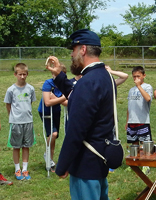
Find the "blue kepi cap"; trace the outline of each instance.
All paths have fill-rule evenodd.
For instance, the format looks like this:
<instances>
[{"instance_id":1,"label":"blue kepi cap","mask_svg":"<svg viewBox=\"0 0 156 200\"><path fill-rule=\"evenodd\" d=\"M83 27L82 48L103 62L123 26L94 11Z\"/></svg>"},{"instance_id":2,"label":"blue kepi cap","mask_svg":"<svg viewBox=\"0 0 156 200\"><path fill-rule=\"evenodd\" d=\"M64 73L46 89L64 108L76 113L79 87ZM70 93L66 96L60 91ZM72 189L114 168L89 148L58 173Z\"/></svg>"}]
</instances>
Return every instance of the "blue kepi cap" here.
<instances>
[{"instance_id":1,"label":"blue kepi cap","mask_svg":"<svg viewBox=\"0 0 156 200\"><path fill-rule=\"evenodd\" d=\"M99 39L98 35L94 32L87 29L80 29L82 30L78 30L74 32L74 33L70 35L70 37L72 40L72 42L70 48L71 48L76 45L86 45L97 46L101 47L100 39Z\"/></svg>"}]
</instances>

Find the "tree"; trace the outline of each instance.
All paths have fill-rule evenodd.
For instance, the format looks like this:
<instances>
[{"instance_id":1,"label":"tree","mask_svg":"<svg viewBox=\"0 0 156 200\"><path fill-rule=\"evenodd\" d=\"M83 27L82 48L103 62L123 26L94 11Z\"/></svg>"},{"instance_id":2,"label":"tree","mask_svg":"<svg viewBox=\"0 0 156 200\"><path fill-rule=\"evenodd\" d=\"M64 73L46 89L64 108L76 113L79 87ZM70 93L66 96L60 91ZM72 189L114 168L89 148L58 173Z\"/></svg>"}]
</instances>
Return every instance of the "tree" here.
<instances>
[{"instance_id":1,"label":"tree","mask_svg":"<svg viewBox=\"0 0 156 200\"><path fill-rule=\"evenodd\" d=\"M110 46L129 46L130 44L130 39L128 38L124 38L122 34L123 33L118 31L116 26L113 24L114 25L109 25L105 27L104 26L103 24L102 27L100 31L99 36L101 41L101 45L106 48L103 49L102 55L103 53L105 57L107 55L110 55L108 56L113 55L114 51L113 53L113 47L111 50ZM121 53L122 51L122 56L125 48L120 48L120 53L118 53L121 57Z\"/></svg>"},{"instance_id":2,"label":"tree","mask_svg":"<svg viewBox=\"0 0 156 200\"><path fill-rule=\"evenodd\" d=\"M52 45L52 38L57 37L67 38L72 32L78 29L85 28L90 28L90 24L92 20L97 18L94 14L96 8L105 9L109 0L48 0L0 0L0 14L1 12L0 21L1 26L0 31L0 46L41 46L45 41L45 45ZM45 38L49 38L48 43Z\"/></svg>"},{"instance_id":3,"label":"tree","mask_svg":"<svg viewBox=\"0 0 156 200\"><path fill-rule=\"evenodd\" d=\"M24 0L26 1L20 0L2 0L2 2L0 5L0 9L1 17L0 22L1 26L0 33L0 42L1 46L31 46L35 45L34 42L34 38L38 36L43 36L50 37L59 35L61 33L62 21L62 20L58 18L61 16L63 11L62 6L58 5L63 1L61 0L57 0L57 2L54 0ZM51 5L53 6L48 6Z\"/></svg>"},{"instance_id":4,"label":"tree","mask_svg":"<svg viewBox=\"0 0 156 200\"><path fill-rule=\"evenodd\" d=\"M136 40L138 45L142 45L143 40L143 36L148 34L148 30L154 25L154 23L151 16L153 13L154 5L151 5L147 6L143 3L138 3L138 6L133 6L129 5L129 11L126 11L126 14L121 14L121 15L124 19L125 23L122 23L123 25L128 24L132 28L133 36L133 40Z\"/></svg>"},{"instance_id":5,"label":"tree","mask_svg":"<svg viewBox=\"0 0 156 200\"><path fill-rule=\"evenodd\" d=\"M65 11L64 9L63 18L65 23L64 24L64 35L68 38L69 35L73 32L79 29L86 28L90 29L90 23L95 19L97 19L97 17L98 16L94 15L97 8L106 9L107 3L110 0L63 0Z\"/></svg>"}]
</instances>

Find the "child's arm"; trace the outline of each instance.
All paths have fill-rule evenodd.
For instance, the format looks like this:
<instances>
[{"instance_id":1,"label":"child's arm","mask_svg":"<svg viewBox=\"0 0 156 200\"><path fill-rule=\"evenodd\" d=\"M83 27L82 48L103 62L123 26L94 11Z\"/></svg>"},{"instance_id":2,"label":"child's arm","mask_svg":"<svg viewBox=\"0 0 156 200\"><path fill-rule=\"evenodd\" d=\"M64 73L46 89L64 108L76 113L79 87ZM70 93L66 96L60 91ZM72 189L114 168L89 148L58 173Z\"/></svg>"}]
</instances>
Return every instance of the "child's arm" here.
<instances>
[{"instance_id":1,"label":"child's arm","mask_svg":"<svg viewBox=\"0 0 156 200\"><path fill-rule=\"evenodd\" d=\"M68 104L68 100L66 100L61 103L61 104L65 106L69 105Z\"/></svg>"},{"instance_id":2,"label":"child's arm","mask_svg":"<svg viewBox=\"0 0 156 200\"><path fill-rule=\"evenodd\" d=\"M60 104L67 99L65 97L63 94L61 97L56 97L53 93L49 92L43 92L43 94L44 102L47 107L57 105L55 104Z\"/></svg>"},{"instance_id":3,"label":"child's arm","mask_svg":"<svg viewBox=\"0 0 156 200\"><path fill-rule=\"evenodd\" d=\"M154 91L154 97L156 100L156 88Z\"/></svg>"},{"instance_id":4,"label":"child's arm","mask_svg":"<svg viewBox=\"0 0 156 200\"><path fill-rule=\"evenodd\" d=\"M11 104L7 103L6 104L6 108L9 116L11 108Z\"/></svg>"},{"instance_id":5,"label":"child's arm","mask_svg":"<svg viewBox=\"0 0 156 200\"><path fill-rule=\"evenodd\" d=\"M141 83L140 79L136 78L134 82L141 93L144 99L148 102L152 99L151 98L149 94L141 87Z\"/></svg>"},{"instance_id":6,"label":"child's arm","mask_svg":"<svg viewBox=\"0 0 156 200\"><path fill-rule=\"evenodd\" d=\"M128 125L129 113L127 108L127 117L126 121L125 130L127 130Z\"/></svg>"},{"instance_id":7,"label":"child's arm","mask_svg":"<svg viewBox=\"0 0 156 200\"><path fill-rule=\"evenodd\" d=\"M113 75L115 75L119 77L118 79L115 79L115 82L117 86L123 83L123 81L124 83L127 78L128 78L128 74L125 73L120 71L116 71L112 70L109 66L106 65L105 67L107 71L108 71Z\"/></svg>"}]
</instances>

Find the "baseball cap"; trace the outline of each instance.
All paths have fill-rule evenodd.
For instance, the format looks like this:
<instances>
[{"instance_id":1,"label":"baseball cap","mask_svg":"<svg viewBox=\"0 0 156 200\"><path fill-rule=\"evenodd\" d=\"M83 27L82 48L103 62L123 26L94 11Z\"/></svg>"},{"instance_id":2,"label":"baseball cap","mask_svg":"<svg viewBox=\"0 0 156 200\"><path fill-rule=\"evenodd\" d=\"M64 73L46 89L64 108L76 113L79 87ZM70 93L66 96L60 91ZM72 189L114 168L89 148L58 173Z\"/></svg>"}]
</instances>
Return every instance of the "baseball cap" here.
<instances>
[{"instance_id":1,"label":"baseball cap","mask_svg":"<svg viewBox=\"0 0 156 200\"><path fill-rule=\"evenodd\" d=\"M78 30L74 32L74 33L70 35L70 39L72 39L72 42L69 48L70 49L74 48L73 47L73 46L78 45L86 45L97 46L101 47L100 39L99 39L98 35L94 32L87 29L80 29L82 30Z\"/></svg>"}]
</instances>

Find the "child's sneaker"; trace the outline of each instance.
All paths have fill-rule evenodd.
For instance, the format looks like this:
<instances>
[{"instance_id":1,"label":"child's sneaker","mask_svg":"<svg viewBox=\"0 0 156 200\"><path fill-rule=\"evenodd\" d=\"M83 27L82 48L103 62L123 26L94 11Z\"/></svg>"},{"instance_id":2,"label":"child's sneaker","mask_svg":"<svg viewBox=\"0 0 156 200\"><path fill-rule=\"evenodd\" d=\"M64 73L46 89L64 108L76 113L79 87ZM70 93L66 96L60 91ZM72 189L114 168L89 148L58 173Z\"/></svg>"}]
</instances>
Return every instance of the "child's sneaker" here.
<instances>
[{"instance_id":1,"label":"child's sneaker","mask_svg":"<svg viewBox=\"0 0 156 200\"><path fill-rule=\"evenodd\" d=\"M55 162L52 160L50 162L51 168L51 172L55 172L56 166Z\"/></svg>"},{"instance_id":2,"label":"child's sneaker","mask_svg":"<svg viewBox=\"0 0 156 200\"><path fill-rule=\"evenodd\" d=\"M31 179L30 174L29 176L28 171L23 171L22 174L26 180L27 180Z\"/></svg>"},{"instance_id":3,"label":"child's sneaker","mask_svg":"<svg viewBox=\"0 0 156 200\"><path fill-rule=\"evenodd\" d=\"M17 180L23 180L25 177L21 174L21 170L17 170L15 173L15 176Z\"/></svg>"},{"instance_id":4,"label":"child's sneaker","mask_svg":"<svg viewBox=\"0 0 156 200\"><path fill-rule=\"evenodd\" d=\"M109 168L109 173L114 173L114 169Z\"/></svg>"},{"instance_id":5,"label":"child's sneaker","mask_svg":"<svg viewBox=\"0 0 156 200\"><path fill-rule=\"evenodd\" d=\"M0 185L12 185L14 183L10 181L9 181L5 178L4 177L0 172Z\"/></svg>"},{"instance_id":6,"label":"child's sneaker","mask_svg":"<svg viewBox=\"0 0 156 200\"><path fill-rule=\"evenodd\" d=\"M150 173L150 169L149 166L143 166L142 171L145 175L148 175Z\"/></svg>"}]
</instances>

